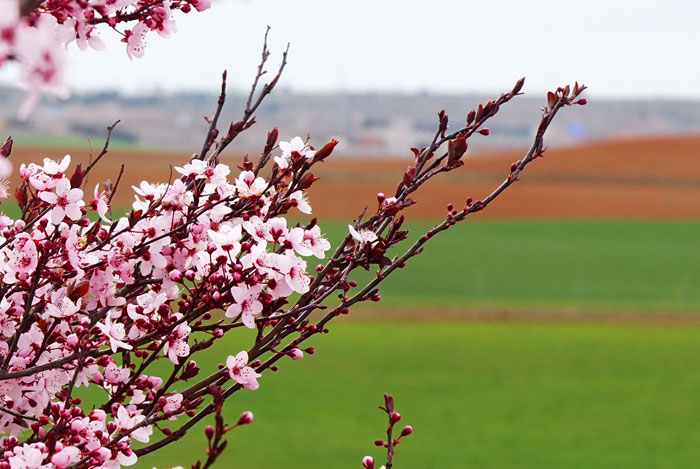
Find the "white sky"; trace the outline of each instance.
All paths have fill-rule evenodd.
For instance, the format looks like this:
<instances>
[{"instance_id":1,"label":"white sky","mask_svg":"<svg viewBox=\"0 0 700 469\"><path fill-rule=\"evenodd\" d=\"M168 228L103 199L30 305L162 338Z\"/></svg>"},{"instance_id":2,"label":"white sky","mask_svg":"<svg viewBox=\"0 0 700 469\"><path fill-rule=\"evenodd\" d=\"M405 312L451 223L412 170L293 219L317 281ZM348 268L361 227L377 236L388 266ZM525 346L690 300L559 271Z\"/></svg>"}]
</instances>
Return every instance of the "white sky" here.
<instances>
[{"instance_id":1,"label":"white sky","mask_svg":"<svg viewBox=\"0 0 700 469\"><path fill-rule=\"evenodd\" d=\"M258 60L265 25L272 26L270 43L273 55L270 63L275 67L287 41L292 43L287 69L280 86L306 92L352 91L445 92L491 92L509 88L518 77L527 75L526 91L539 92L577 79L590 86L590 94L600 97L700 97L700 2L675 0L657 1L631 0L518 0L482 1L432 0L427 1L369 0L217 0L208 12L176 15L179 31L171 40L150 35L145 57L130 64L123 45L109 30L102 33L108 45L107 52L72 52L68 80L70 87L86 90L118 89L129 92L185 89L217 92L221 71L228 68L231 85L244 89L249 85ZM5 83L11 75L3 71L0 76Z\"/></svg>"}]
</instances>

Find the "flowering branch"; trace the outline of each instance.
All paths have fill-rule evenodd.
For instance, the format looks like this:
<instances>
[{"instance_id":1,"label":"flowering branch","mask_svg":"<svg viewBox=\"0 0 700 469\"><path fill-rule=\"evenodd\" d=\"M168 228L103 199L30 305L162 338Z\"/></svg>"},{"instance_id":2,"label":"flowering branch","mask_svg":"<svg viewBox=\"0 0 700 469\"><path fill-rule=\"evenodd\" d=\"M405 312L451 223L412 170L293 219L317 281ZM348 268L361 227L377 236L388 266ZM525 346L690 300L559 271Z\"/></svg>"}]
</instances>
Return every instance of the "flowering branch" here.
<instances>
[{"instance_id":1,"label":"flowering branch","mask_svg":"<svg viewBox=\"0 0 700 469\"><path fill-rule=\"evenodd\" d=\"M241 118L220 135L218 125L226 97L226 76L201 149L163 184L142 183L136 188L131 211L115 220L111 205L124 168L114 183L96 184L91 201L85 194L88 175L108 152L111 134L118 121L108 128L104 147L84 169L79 165L72 169L70 156L19 167L22 182L14 194L22 213L18 220L0 215L0 388L0 433L5 433L0 467L28 465L30 460L59 467L119 467L183 437L196 423L213 414L216 425L207 430L208 458L198 467L210 467L223 451L228 429L220 415L224 401L237 392L257 389L266 370L276 370L281 358L297 360L316 351L303 343L316 334L328 332L328 323L362 301L380 301L379 284L421 252L426 241L488 205L520 177L525 167L544 153L544 134L561 107L586 103L579 96L585 86L564 87L550 93L533 144L520 161L514 162L502 184L480 201L468 198L460 211L449 205L446 218L397 255L389 256L389 250L407 241L404 210L415 203L414 194L433 177L461 168L470 137L490 134L484 124L523 89L521 79L512 90L468 113L464 125L448 133L449 117L441 110L433 140L423 149L413 149L413 163L402 175L391 198L378 193L376 210L365 219L364 214L348 227L348 233L332 255L316 219L289 227L286 216L292 212L313 213L306 194L317 179L311 170L331 155L338 142L333 139L317 150L299 137L278 143L278 129L270 131L256 165L245 156L237 176L220 159L221 152L241 133L255 124L255 112L277 83L286 65L286 50L274 78L260 86L270 54L266 36L259 65ZM234 331L247 342L241 351L223 358L218 370L202 377L196 356ZM94 409L87 409L72 393L80 386L103 388L107 397ZM165 1L141 2L135 11L114 13L120 18L152 17ZM361 285L351 278L356 269L378 269L375 277ZM13 142L9 138L1 148L0 171L8 167ZM391 467L396 438L392 438L394 420L387 431L387 468ZM171 363L167 376L152 375L155 363ZM311 276L307 263L314 257L321 262ZM386 397L385 408L391 419L394 401ZM177 431L162 425L177 420ZM39 9L54 5L39 3Z\"/></svg>"},{"instance_id":2,"label":"flowering branch","mask_svg":"<svg viewBox=\"0 0 700 469\"><path fill-rule=\"evenodd\" d=\"M401 415L394 408L394 400L392 396L384 394L385 405L378 407L387 414L388 420L388 424L386 432L387 436L386 441L379 439L375 440L375 446L383 447L387 449L387 453L386 464L380 469L391 469L393 466L393 459L395 451L395 447L400 443L401 439L409 435L413 432L413 428L409 424L403 427L398 437L394 438L393 433L394 426L401 420ZM363 467L367 469L374 469L375 461L370 455L363 458Z\"/></svg>"},{"instance_id":3,"label":"flowering branch","mask_svg":"<svg viewBox=\"0 0 700 469\"><path fill-rule=\"evenodd\" d=\"M186 14L193 10L204 11L210 7L210 0L120 0L116 1L80 0L0 0L0 67L9 60L20 63L22 75L21 82L30 90L18 114L25 119L37 103L42 91L48 91L60 96L68 95L68 90L63 81L63 71L65 64L65 48L74 41L80 50L85 50L89 47L95 50L102 50L106 47L100 36L100 30L108 28L117 34L126 45L126 53L130 59L143 57L145 50L145 39L149 32L156 32L163 37L169 37L177 30L173 14L176 10Z\"/></svg>"}]
</instances>

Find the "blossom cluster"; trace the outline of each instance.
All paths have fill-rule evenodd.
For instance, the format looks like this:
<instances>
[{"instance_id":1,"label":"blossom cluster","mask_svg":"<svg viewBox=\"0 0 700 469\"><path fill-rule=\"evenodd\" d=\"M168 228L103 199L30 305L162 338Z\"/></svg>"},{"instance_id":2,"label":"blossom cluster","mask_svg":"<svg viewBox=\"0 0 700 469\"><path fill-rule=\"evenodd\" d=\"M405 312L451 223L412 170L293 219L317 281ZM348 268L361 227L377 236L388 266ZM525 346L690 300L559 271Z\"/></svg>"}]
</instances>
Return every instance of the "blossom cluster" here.
<instances>
[{"instance_id":1,"label":"blossom cluster","mask_svg":"<svg viewBox=\"0 0 700 469\"><path fill-rule=\"evenodd\" d=\"M15 193L23 215L18 220L0 216L0 433L9 435L1 440L0 468L66 467L79 462L85 467L114 468L133 464L137 458L132 442L149 443L157 423L194 415L209 389L204 386L175 391L175 384L196 377L200 368L190 357L233 328L252 329L251 341L267 327L273 326L280 307L291 295L309 293L311 278L306 268L308 258L323 259L330 245L316 224L290 226L284 215L291 209L307 215L312 211L296 173L317 154L298 138L279 145L282 150L271 177L263 179L249 163L233 178L230 167L214 160L193 159L176 170L180 177L168 183L154 184L144 181L136 188L132 210L123 217L112 217L111 188L95 186L89 201L82 185L91 167L71 169L71 157L19 166L22 184ZM257 389L259 375L245 350L229 355L215 376L218 384L228 379L244 388ZM108 396L100 407L87 412L74 392L81 387L100 387ZM154 361L170 361L174 373L167 379L146 373ZM297 347L284 353L295 360L304 354ZM173 431L161 428L166 437Z\"/></svg>"},{"instance_id":2,"label":"blossom cluster","mask_svg":"<svg viewBox=\"0 0 700 469\"><path fill-rule=\"evenodd\" d=\"M67 89L63 82L63 71L65 64L65 48L74 41L80 50L90 48L101 51L105 46L100 36L100 30L110 28L118 34L126 45L126 52L130 58L141 58L144 54L148 32L156 32L163 37L168 37L177 30L173 11L189 12L193 10L204 11L210 7L210 0L23 0L0 0L0 66L10 60L19 62L21 69L21 83L28 88L28 94L20 111L20 116L26 116L36 104L42 91L48 91L58 95L67 95Z\"/></svg>"},{"instance_id":3,"label":"blossom cluster","mask_svg":"<svg viewBox=\"0 0 700 469\"><path fill-rule=\"evenodd\" d=\"M227 132L218 133L217 119L224 101L224 87L201 152L173 172L169 183L140 182L130 211L119 218L110 204L120 182L86 188L89 173L107 152L107 146L85 167L71 164L71 156L18 167L22 184L13 192L22 214L15 219L0 214L0 435L0 469L65 467L114 468L134 464L138 458L178 440L205 417L215 415L217 426L204 429L209 441L207 468L225 448L224 433L252 420L252 414L244 413L234 427L226 426L221 413L224 401L238 391L258 389L262 375L284 357L296 360L316 351L302 344L316 334L328 332L328 323L362 301L380 301L380 283L421 252L426 241L485 208L518 179L524 168L544 154L543 135L561 107L586 103L578 98L585 86L564 87L549 93L534 141L524 157L511 165L502 183L480 201L467 197L462 208L448 204L445 218L403 250L395 247L407 239L404 211L416 202L412 197L431 178L462 167L469 137L486 134L484 123L521 91L523 79L510 91L468 113L464 125L449 134L446 112L438 112L438 125L431 145L413 150L414 158L390 198L379 192L375 209L361 213L333 253L316 220L293 224L289 220L313 213L306 194L317 179L310 169L330 156L338 142L334 139L317 150L299 137L278 144L278 129L271 130L256 164L245 155L236 173L220 160L223 149L254 123L253 112L279 78L279 72L254 101L252 91L242 120L230 124ZM202 370L194 357L233 331L238 331L235 349L223 351L217 369ZM0 178L10 173L11 139L0 147ZM99 390L103 398L98 404L83 405L84 388ZM366 283L359 285L352 274L357 268L378 270ZM385 407L392 426L400 417L389 400ZM396 442L389 431L385 442L390 462ZM0 183L0 197L9 195ZM401 438L412 430L405 426Z\"/></svg>"}]
</instances>

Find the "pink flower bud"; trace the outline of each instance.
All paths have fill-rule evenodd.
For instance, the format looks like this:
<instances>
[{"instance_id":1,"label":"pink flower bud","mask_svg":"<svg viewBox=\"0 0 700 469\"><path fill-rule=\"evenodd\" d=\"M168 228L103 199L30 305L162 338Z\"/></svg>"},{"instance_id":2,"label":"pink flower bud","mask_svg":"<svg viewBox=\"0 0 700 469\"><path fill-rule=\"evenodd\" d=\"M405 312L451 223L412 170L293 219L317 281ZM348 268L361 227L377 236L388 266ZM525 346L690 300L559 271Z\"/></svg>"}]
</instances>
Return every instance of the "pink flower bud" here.
<instances>
[{"instance_id":1,"label":"pink flower bud","mask_svg":"<svg viewBox=\"0 0 700 469\"><path fill-rule=\"evenodd\" d=\"M411 426L409 425L408 425L404 427L401 432L401 437L407 436L411 434L413 430Z\"/></svg>"},{"instance_id":2,"label":"pink flower bud","mask_svg":"<svg viewBox=\"0 0 700 469\"><path fill-rule=\"evenodd\" d=\"M204 431L207 438L210 439L214 436L215 432L215 430L213 426L211 425L207 425Z\"/></svg>"},{"instance_id":3,"label":"pink flower bud","mask_svg":"<svg viewBox=\"0 0 700 469\"><path fill-rule=\"evenodd\" d=\"M362 463L364 468L369 469L374 469L374 459L370 456L365 456L363 459Z\"/></svg>"},{"instance_id":4,"label":"pink flower bud","mask_svg":"<svg viewBox=\"0 0 700 469\"><path fill-rule=\"evenodd\" d=\"M244 411L240 416L238 420L237 425L243 425L250 424L253 420L253 413L250 411Z\"/></svg>"},{"instance_id":5,"label":"pink flower bud","mask_svg":"<svg viewBox=\"0 0 700 469\"><path fill-rule=\"evenodd\" d=\"M183 278L183 277L182 273L178 270L172 270L169 274L169 276L170 280L177 283L182 282Z\"/></svg>"},{"instance_id":6,"label":"pink flower bud","mask_svg":"<svg viewBox=\"0 0 700 469\"><path fill-rule=\"evenodd\" d=\"M303 358L303 352L298 348L294 348L288 353L291 358L295 360L302 358Z\"/></svg>"},{"instance_id":7,"label":"pink flower bud","mask_svg":"<svg viewBox=\"0 0 700 469\"><path fill-rule=\"evenodd\" d=\"M397 422L400 421L401 417L400 413L396 412L391 412L389 416L389 418L392 424Z\"/></svg>"},{"instance_id":8,"label":"pink flower bud","mask_svg":"<svg viewBox=\"0 0 700 469\"><path fill-rule=\"evenodd\" d=\"M488 136L490 133L490 129L488 128L483 128L478 131L481 135Z\"/></svg>"}]
</instances>

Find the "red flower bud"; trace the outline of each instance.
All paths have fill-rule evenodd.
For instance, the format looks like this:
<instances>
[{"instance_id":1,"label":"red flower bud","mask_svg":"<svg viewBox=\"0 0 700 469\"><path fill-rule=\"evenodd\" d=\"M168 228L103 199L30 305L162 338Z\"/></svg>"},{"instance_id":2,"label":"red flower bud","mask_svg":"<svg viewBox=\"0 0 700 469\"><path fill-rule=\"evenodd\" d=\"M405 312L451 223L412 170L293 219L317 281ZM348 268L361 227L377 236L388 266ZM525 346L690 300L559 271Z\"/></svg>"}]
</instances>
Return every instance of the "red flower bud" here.
<instances>
[{"instance_id":1,"label":"red flower bud","mask_svg":"<svg viewBox=\"0 0 700 469\"><path fill-rule=\"evenodd\" d=\"M314 161L322 161L329 156L330 156L335 147L339 142L333 137L330 142L326 144L317 151L314 156Z\"/></svg>"},{"instance_id":2,"label":"red flower bud","mask_svg":"<svg viewBox=\"0 0 700 469\"><path fill-rule=\"evenodd\" d=\"M13 142L12 138L8 137L5 141L0 148L0 155L6 158L10 156L12 150Z\"/></svg>"},{"instance_id":3,"label":"red flower bud","mask_svg":"<svg viewBox=\"0 0 700 469\"><path fill-rule=\"evenodd\" d=\"M71 187L73 188L77 188L81 186L83 181L84 175L84 171L82 170L82 166L79 162L75 168L75 170L73 174L70 179Z\"/></svg>"},{"instance_id":4,"label":"red flower bud","mask_svg":"<svg viewBox=\"0 0 700 469\"><path fill-rule=\"evenodd\" d=\"M409 424L402 429L400 436L403 437L410 435L412 433L413 429Z\"/></svg>"},{"instance_id":5,"label":"red flower bud","mask_svg":"<svg viewBox=\"0 0 700 469\"><path fill-rule=\"evenodd\" d=\"M214 436L215 432L215 430L213 426L211 425L207 425L204 431L207 438L210 439Z\"/></svg>"},{"instance_id":6,"label":"red flower bud","mask_svg":"<svg viewBox=\"0 0 700 469\"><path fill-rule=\"evenodd\" d=\"M244 411L240 416L238 420L237 425L243 425L250 424L253 420L253 413L250 411Z\"/></svg>"},{"instance_id":7,"label":"red flower bud","mask_svg":"<svg viewBox=\"0 0 700 469\"><path fill-rule=\"evenodd\" d=\"M370 456L365 456L363 459L362 463L364 468L369 469L374 469L374 459Z\"/></svg>"}]
</instances>

